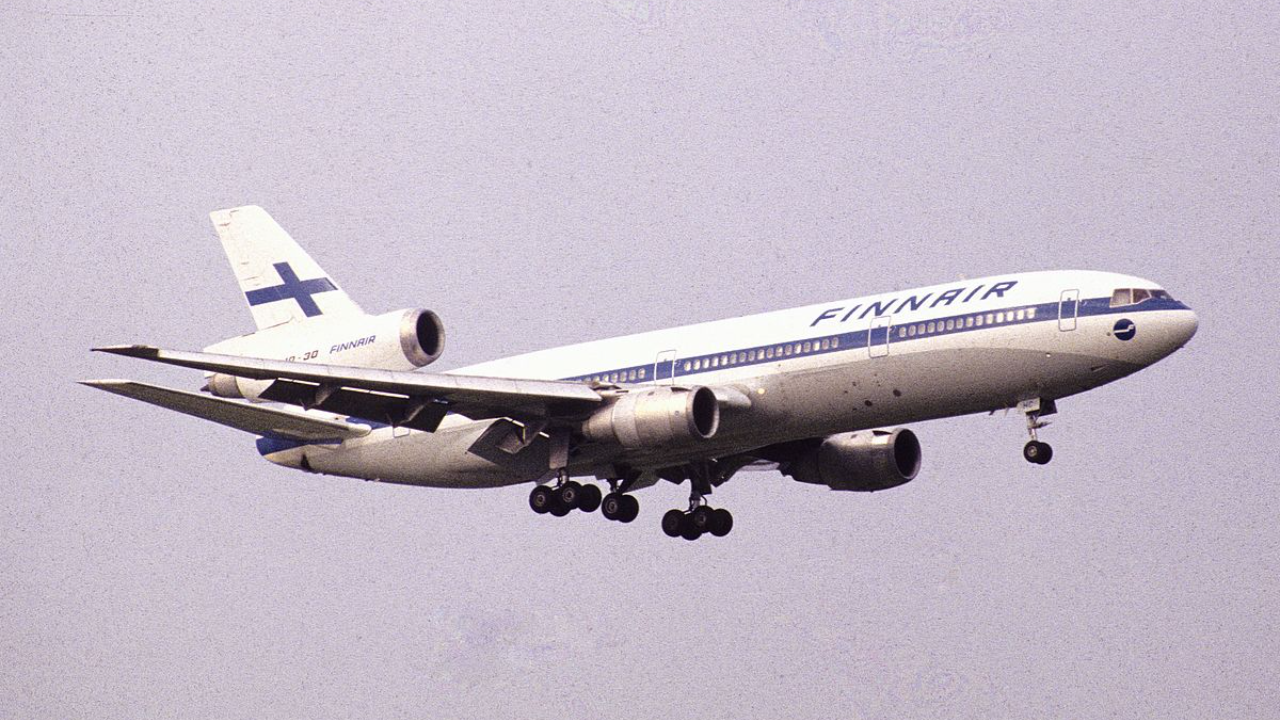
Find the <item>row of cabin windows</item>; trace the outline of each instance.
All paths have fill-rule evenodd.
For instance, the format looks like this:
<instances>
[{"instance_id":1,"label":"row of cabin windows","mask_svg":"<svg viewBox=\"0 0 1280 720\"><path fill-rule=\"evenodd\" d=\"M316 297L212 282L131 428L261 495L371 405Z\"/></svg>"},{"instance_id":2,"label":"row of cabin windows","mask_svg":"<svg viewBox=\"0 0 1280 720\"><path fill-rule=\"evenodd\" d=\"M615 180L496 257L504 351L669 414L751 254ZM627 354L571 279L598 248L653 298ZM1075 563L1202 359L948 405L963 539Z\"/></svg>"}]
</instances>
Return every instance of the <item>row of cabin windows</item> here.
<instances>
[{"instance_id":1,"label":"row of cabin windows","mask_svg":"<svg viewBox=\"0 0 1280 720\"><path fill-rule=\"evenodd\" d=\"M900 339L970 328L1034 319L1036 315L1036 308L1031 308L974 315L965 317L919 323L905 326L900 326L898 334Z\"/></svg>"},{"instance_id":2,"label":"row of cabin windows","mask_svg":"<svg viewBox=\"0 0 1280 720\"><path fill-rule=\"evenodd\" d=\"M586 382L610 382L610 383L643 381L647 379L647 368L642 367L628 370L597 374L583 377L582 380Z\"/></svg>"},{"instance_id":3,"label":"row of cabin windows","mask_svg":"<svg viewBox=\"0 0 1280 720\"><path fill-rule=\"evenodd\" d=\"M839 336L815 340L791 343L759 349L741 351L684 361L682 366L683 372L687 372L733 366L747 363L806 354L839 348Z\"/></svg>"},{"instance_id":4,"label":"row of cabin windows","mask_svg":"<svg viewBox=\"0 0 1280 720\"><path fill-rule=\"evenodd\" d=\"M839 348L839 336L817 340L790 343L757 350L741 351L683 361L683 372L711 369L806 354ZM982 314L958 318L899 326L898 331L900 339L926 335L941 332L1034 319L1036 315L1036 307ZM646 367L587 376L581 379L590 382L631 382L642 381L647 378Z\"/></svg>"}]
</instances>

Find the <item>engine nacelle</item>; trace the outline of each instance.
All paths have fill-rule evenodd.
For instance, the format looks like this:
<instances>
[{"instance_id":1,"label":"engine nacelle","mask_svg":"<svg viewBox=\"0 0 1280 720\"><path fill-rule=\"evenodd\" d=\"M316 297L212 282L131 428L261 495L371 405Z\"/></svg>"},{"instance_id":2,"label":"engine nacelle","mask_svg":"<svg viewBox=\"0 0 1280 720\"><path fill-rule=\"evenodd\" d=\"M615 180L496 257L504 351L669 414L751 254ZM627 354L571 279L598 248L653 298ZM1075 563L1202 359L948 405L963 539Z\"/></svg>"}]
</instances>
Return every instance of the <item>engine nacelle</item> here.
<instances>
[{"instance_id":1,"label":"engine nacelle","mask_svg":"<svg viewBox=\"0 0 1280 720\"><path fill-rule=\"evenodd\" d=\"M241 356L388 370L410 370L430 364L440 357L444 349L445 329L437 313L422 309L407 309L376 316L321 316L303 322L285 324L224 341L205 348L207 352ZM271 383L214 373L208 379L208 389L215 396L254 399Z\"/></svg>"},{"instance_id":2,"label":"engine nacelle","mask_svg":"<svg viewBox=\"0 0 1280 720\"><path fill-rule=\"evenodd\" d=\"M920 443L913 432L904 428L888 430L876 430L834 435L824 439L818 447L805 452L785 467L784 472L800 482L826 485L835 490L871 492L892 488L913 480L920 471L922 456Z\"/></svg>"},{"instance_id":3,"label":"engine nacelle","mask_svg":"<svg viewBox=\"0 0 1280 720\"><path fill-rule=\"evenodd\" d=\"M664 387L626 394L594 413L583 425L583 433L593 441L620 445L627 448L642 448L657 447L672 443L703 440L713 437L718 429L720 418L720 408L714 392L709 387L697 386L688 389Z\"/></svg>"}]
</instances>

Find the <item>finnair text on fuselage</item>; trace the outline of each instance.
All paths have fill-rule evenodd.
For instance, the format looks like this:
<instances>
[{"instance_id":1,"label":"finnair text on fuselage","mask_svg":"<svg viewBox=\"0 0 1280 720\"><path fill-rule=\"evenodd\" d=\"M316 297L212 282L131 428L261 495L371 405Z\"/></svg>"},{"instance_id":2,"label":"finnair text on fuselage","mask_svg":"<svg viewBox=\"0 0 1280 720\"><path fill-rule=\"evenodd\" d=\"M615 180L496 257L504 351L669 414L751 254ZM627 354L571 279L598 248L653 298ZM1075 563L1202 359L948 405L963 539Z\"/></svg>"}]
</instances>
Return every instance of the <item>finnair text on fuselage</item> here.
<instances>
[{"instance_id":1,"label":"finnair text on fuselage","mask_svg":"<svg viewBox=\"0 0 1280 720\"><path fill-rule=\"evenodd\" d=\"M843 323L852 319L861 308L861 314L857 315L859 320L872 316L877 317L897 313L920 310L933 296L933 302L927 306L930 310L939 306L949 306L962 296L961 304L967 303L977 298L982 302L993 297L1003 298L1004 294L1018 284L1018 280L996 282L989 287L984 284L971 288L965 287L951 289L934 296L932 292L921 295L912 295L903 299L894 298L872 302L856 304L849 308L841 307L830 308L822 312L809 326L813 327L822 322L839 318L839 322Z\"/></svg>"}]
</instances>

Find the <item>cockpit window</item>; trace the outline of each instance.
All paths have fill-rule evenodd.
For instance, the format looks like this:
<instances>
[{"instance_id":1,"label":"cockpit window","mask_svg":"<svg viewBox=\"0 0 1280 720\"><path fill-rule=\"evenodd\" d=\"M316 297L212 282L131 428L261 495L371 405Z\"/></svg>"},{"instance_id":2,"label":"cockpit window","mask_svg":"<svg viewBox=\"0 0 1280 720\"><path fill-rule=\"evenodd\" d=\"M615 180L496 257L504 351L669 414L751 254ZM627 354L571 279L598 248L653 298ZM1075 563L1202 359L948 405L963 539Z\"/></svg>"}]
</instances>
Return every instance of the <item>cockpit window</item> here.
<instances>
[{"instance_id":1,"label":"cockpit window","mask_svg":"<svg viewBox=\"0 0 1280 720\"><path fill-rule=\"evenodd\" d=\"M1136 304L1152 299L1173 300L1167 291L1157 289L1123 288L1114 290L1110 303L1110 307L1117 307Z\"/></svg>"}]
</instances>

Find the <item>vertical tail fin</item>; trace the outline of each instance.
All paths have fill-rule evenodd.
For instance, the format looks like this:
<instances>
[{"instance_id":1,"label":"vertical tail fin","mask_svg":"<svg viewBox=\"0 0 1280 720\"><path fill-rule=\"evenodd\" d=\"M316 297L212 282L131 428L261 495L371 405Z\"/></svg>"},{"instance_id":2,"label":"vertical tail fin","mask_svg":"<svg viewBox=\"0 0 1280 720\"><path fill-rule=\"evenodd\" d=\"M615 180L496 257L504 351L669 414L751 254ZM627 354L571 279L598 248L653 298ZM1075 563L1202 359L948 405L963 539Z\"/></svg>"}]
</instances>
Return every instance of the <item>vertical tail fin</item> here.
<instances>
[{"instance_id":1,"label":"vertical tail fin","mask_svg":"<svg viewBox=\"0 0 1280 720\"><path fill-rule=\"evenodd\" d=\"M258 329L323 315L363 315L362 311L311 257L259 206L244 206L212 212L210 216L225 250Z\"/></svg>"}]
</instances>

